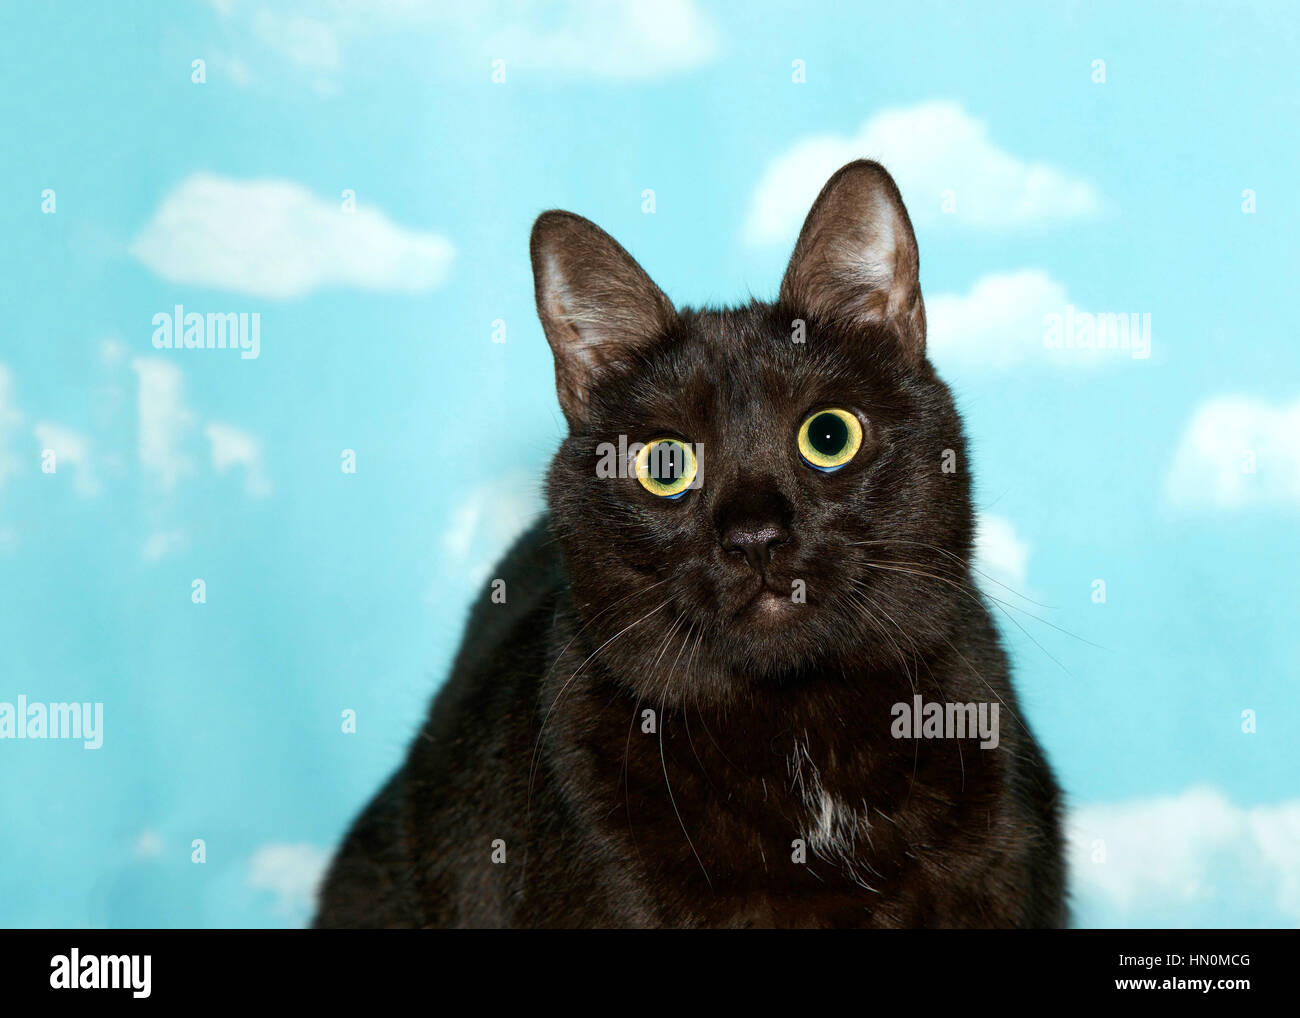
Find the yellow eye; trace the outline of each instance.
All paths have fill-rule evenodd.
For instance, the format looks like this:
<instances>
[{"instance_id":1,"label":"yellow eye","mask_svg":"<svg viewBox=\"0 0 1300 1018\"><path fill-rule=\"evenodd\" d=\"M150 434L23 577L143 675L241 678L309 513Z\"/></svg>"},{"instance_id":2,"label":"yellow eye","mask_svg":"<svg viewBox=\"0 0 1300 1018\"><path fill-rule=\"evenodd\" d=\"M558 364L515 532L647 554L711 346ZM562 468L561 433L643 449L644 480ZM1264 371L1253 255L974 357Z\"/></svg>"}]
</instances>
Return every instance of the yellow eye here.
<instances>
[{"instance_id":1,"label":"yellow eye","mask_svg":"<svg viewBox=\"0 0 1300 1018\"><path fill-rule=\"evenodd\" d=\"M805 419L799 430L797 440L799 451L804 460L812 467L827 472L836 470L848 463L861 448L863 434L861 424L855 415L843 409L833 408L816 412Z\"/></svg>"},{"instance_id":2,"label":"yellow eye","mask_svg":"<svg viewBox=\"0 0 1300 1018\"><path fill-rule=\"evenodd\" d=\"M694 481L698 470L698 463L693 449L687 444L672 438L661 438L650 441L637 453L635 461L636 477L646 490L658 496L673 499L681 497Z\"/></svg>"}]
</instances>

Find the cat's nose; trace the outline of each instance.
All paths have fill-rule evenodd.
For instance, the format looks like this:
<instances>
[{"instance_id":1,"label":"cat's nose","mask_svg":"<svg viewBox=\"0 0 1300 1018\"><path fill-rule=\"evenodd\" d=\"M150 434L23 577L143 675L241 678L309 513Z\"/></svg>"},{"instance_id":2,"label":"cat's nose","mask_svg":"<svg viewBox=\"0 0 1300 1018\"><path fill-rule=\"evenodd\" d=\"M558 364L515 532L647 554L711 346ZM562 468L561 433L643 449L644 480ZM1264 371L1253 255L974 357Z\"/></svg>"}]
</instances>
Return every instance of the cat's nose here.
<instances>
[{"instance_id":1,"label":"cat's nose","mask_svg":"<svg viewBox=\"0 0 1300 1018\"><path fill-rule=\"evenodd\" d=\"M788 540L788 533L784 527L769 523L760 525L743 525L731 527L723 533L720 541L725 552L741 554L756 572L763 573L769 563L773 549Z\"/></svg>"}]
</instances>

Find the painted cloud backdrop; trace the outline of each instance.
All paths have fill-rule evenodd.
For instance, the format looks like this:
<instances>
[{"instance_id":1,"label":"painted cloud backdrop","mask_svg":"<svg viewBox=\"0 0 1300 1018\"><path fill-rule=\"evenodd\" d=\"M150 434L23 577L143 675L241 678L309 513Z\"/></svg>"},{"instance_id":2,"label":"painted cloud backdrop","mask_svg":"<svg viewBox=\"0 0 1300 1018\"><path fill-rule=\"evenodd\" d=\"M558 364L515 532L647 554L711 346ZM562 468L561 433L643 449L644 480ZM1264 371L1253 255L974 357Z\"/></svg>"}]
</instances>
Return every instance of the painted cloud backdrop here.
<instances>
[{"instance_id":1,"label":"painted cloud backdrop","mask_svg":"<svg viewBox=\"0 0 1300 1018\"><path fill-rule=\"evenodd\" d=\"M1076 921L1086 925L1300 925L1300 752L1295 741L1300 471L1300 351L1288 302L1296 275L1295 131L1294 17L1283 4L1255 3L1232 11L1105 4L1057 12L1029 4L981 12L939 3L898 6L667 3L309 4L225 0L76 11L10 4L0 15L12 56L0 64L8 294L0 360L0 698L104 702L104 747L0 742L0 919L7 925L278 925L303 923L328 852L413 734L496 556L538 511L545 462L563 433L527 264L527 230L540 210L567 206L602 223L683 304L772 296L804 213L827 175L850 158L878 157L896 174L918 230L934 360L968 419L980 514L977 567L1014 654L1023 702L1067 789ZM154 346L154 316L179 306L200 315L258 315L260 353Z\"/></svg>"}]
</instances>

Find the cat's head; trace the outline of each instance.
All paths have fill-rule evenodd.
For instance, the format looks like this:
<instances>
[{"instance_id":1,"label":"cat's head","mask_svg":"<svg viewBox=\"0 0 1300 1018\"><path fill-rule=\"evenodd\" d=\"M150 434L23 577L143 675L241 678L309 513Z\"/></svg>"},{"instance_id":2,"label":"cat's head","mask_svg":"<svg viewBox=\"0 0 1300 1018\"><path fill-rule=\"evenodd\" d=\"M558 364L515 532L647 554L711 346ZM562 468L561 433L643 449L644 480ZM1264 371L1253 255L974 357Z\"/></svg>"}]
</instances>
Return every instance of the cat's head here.
<instances>
[{"instance_id":1,"label":"cat's head","mask_svg":"<svg viewBox=\"0 0 1300 1018\"><path fill-rule=\"evenodd\" d=\"M724 699L765 682L916 667L917 658L940 641L967 597L965 561L970 553L972 514L961 424L948 391L928 363L915 236L897 188L880 164L858 160L831 177L807 216L775 304L756 303L730 310L678 310L627 252L593 223L567 212L546 212L534 225L531 248L539 313L555 359L557 391L570 430L551 466L548 494L552 523L562 547L591 667L606 669L654 699Z\"/></svg>"}]
</instances>

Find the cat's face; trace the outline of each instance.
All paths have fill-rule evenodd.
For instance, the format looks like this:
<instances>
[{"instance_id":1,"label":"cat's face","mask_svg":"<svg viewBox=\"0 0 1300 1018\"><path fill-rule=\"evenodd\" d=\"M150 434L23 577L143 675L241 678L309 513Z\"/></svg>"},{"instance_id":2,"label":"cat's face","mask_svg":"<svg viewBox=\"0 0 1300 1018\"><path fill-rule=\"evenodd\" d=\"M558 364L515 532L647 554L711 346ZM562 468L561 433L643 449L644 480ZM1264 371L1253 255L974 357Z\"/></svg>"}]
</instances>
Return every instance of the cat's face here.
<instances>
[{"instance_id":1,"label":"cat's face","mask_svg":"<svg viewBox=\"0 0 1300 1018\"><path fill-rule=\"evenodd\" d=\"M593 667L604 668L652 700L728 699L754 684L831 672L914 669L960 605L971 534L969 491L960 423L947 390L924 358L924 323L911 228L891 180L877 165L857 162L833 177L809 216L777 301L729 311L677 311L624 251L589 222L558 212L542 216L533 235L539 307L557 361L557 386L571 429L551 468L549 501ZM652 445L637 468L636 446Z\"/></svg>"}]
</instances>

